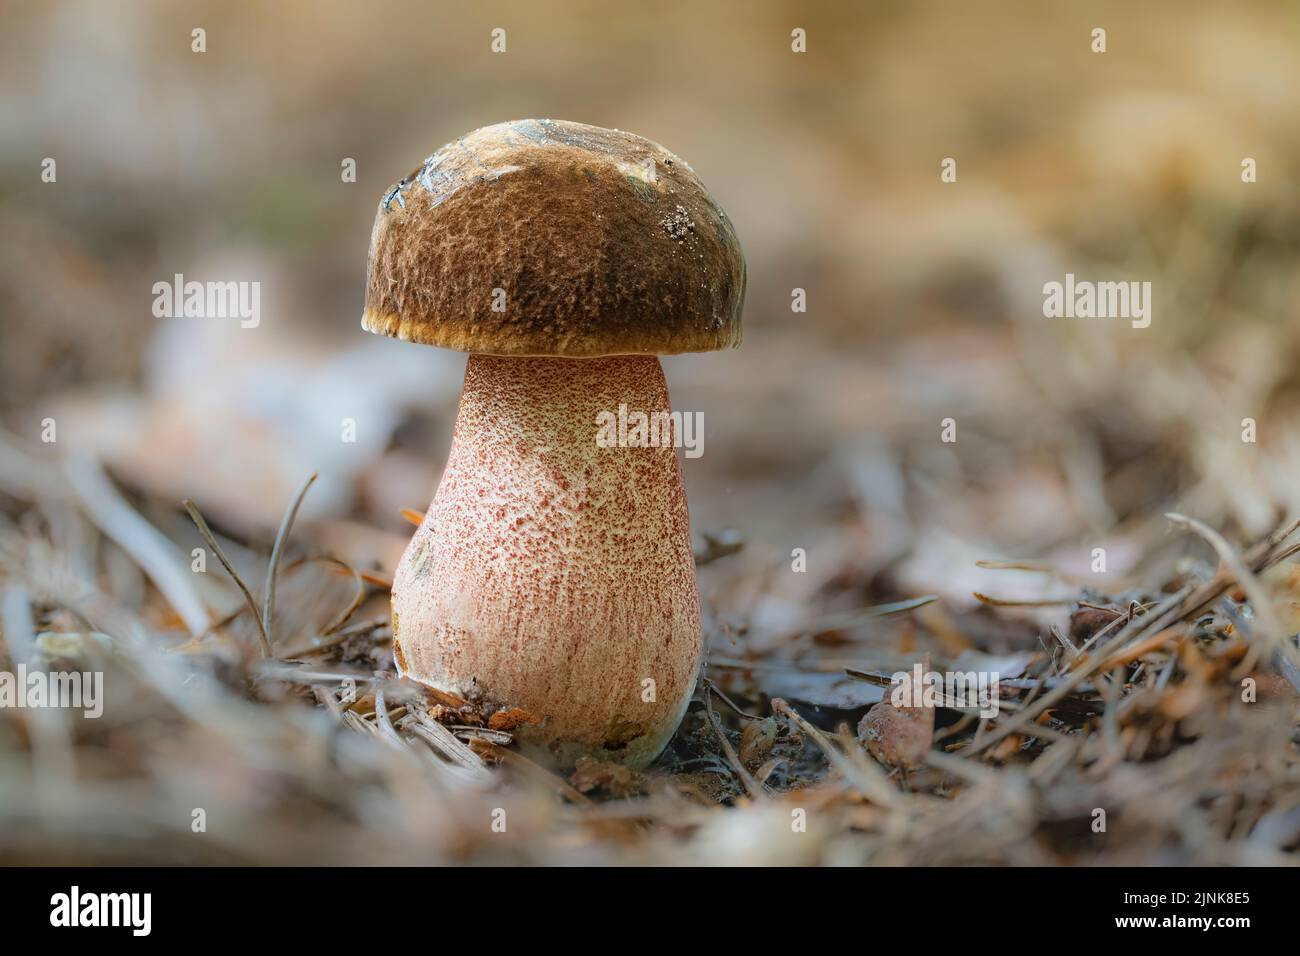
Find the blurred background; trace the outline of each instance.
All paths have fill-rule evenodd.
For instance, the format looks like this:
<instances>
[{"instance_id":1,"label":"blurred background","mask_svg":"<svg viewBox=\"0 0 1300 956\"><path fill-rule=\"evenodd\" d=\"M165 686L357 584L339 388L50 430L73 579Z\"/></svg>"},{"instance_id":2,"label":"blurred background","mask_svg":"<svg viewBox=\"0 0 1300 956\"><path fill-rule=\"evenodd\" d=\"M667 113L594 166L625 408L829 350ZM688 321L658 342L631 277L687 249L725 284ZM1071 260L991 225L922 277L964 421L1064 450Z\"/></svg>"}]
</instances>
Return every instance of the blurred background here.
<instances>
[{"instance_id":1,"label":"blurred background","mask_svg":"<svg viewBox=\"0 0 1300 956\"><path fill-rule=\"evenodd\" d=\"M67 455L97 459L143 515L186 552L198 542L178 502L190 497L220 532L265 553L296 485L318 470L296 527L308 548L389 575L411 533L400 509L426 509L447 451L465 359L458 354L379 339L360 330L367 246L376 204L388 187L455 135L509 118L553 117L634 131L685 157L733 220L749 262L744 344L736 351L664 359L675 407L705 413L704 456L683 461L695 534L744 541L740 552L700 568L716 656L802 659L825 652L826 636L789 639L826 614L927 593L942 599L922 630L995 653L1036 647L1040 611L1015 626L983 609L973 592L1031 601L1061 593L1060 577L978 567L976 561L1037 561L1110 593L1157 584L1205 546L1172 533L1163 513L1184 511L1246 542L1300 510L1300 274L1294 266L1300 243L1300 7L1293 3L1053 2L687 3L286 3L4 3L0 9L0 415L5 519L22 528L29 465ZM1153 322L1043 317L1043 283L1078 278L1152 282ZM154 317L152 285L185 278L261 283L261 322ZM906 649L913 625L889 622L839 634L837 650ZM1094 547L1108 549L1105 574L1089 573ZM790 573L792 549L806 549L808 573ZM238 608L239 594L222 591L208 606ZM341 419L357 421L357 441L340 441ZM40 442L46 418L58 423L54 448ZM1243 418L1257 420L1258 442L1242 442ZM806 30L807 53L792 53L792 29ZM205 29L206 53L192 53L192 29ZM1106 29L1106 53L1091 52L1095 27ZM1256 161L1257 182L1242 182L1243 159ZM956 182L940 180L945 158L956 160ZM496 27L505 29L506 53L491 52ZM57 181L42 181L44 159L56 160ZM807 311L792 311L794 289L805 290ZM958 441L939 440L951 417Z\"/></svg>"}]
</instances>

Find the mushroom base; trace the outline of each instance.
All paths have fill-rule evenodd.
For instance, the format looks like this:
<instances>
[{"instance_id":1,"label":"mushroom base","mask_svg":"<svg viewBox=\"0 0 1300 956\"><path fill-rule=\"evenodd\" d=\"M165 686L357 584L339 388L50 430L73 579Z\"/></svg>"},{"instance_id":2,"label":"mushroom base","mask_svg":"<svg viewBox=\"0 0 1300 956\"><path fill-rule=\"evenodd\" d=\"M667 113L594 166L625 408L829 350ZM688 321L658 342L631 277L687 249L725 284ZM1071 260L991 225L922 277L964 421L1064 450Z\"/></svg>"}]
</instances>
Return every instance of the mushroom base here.
<instances>
[{"instance_id":1,"label":"mushroom base","mask_svg":"<svg viewBox=\"0 0 1300 956\"><path fill-rule=\"evenodd\" d=\"M520 707L542 722L516 730L521 747L553 764L569 767L582 755L643 767L662 751L679 723L694 687L701 651L700 611L684 487L671 429L661 427L671 409L662 367L653 355L586 359L470 356L448 464L431 505L396 571L392 596L395 656L401 672L416 681L491 707ZM659 447L638 447L607 423L619 420L622 405L625 420L639 410L658 423Z\"/></svg>"}]
</instances>

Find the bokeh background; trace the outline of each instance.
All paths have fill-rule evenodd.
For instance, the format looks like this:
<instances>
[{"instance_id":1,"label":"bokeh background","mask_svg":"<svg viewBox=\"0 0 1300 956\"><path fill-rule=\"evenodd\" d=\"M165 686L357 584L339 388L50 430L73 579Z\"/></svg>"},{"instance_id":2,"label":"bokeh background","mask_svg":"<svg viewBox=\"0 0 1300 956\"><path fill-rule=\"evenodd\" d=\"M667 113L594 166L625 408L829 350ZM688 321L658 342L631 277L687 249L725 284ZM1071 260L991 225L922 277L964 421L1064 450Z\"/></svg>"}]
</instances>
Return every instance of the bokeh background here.
<instances>
[{"instance_id":1,"label":"bokeh background","mask_svg":"<svg viewBox=\"0 0 1300 956\"><path fill-rule=\"evenodd\" d=\"M705 455L683 462L696 535L733 534L744 550L700 568L717 655L804 661L828 653L809 621L860 606L930 593L942 599L926 630L997 653L1033 647L1041 617L1014 628L979 605L973 591L1026 601L1061 593L1060 579L976 566L978 560L1035 560L1111 593L1156 581L1208 550L1171 529L1163 513L1185 511L1245 542L1300 509L1300 273L1294 268L1300 243L1300 7L1292 3L1095 2L647 3L4 3L0 9L0 409L6 522L22 528L29 463L87 456L99 461L137 508L185 552L196 542L178 501L191 497L222 533L265 551L296 485L317 470L297 531L314 548L380 574L391 571L411 531L399 509L427 507L448 447L464 357L372 337L359 328L369 230L380 195L428 154L465 130L508 119L545 116L633 130L687 158L735 223L750 269L741 349L664 360L676 408L705 413ZM1111 319L1044 319L1042 286L1070 272L1082 279L1151 281L1155 308L1150 329ZM261 282L261 323L153 317L151 286L173 277ZM838 656L904 649L906 625L876 622L837 633ZM1088 576L1094 547L1107 548L1107 573ZM808 574L790 573L791 549L807 550ZM57 446L40 444L43 419L57 420ZM357 443L339 441L343 417L357 419ZM957 160L957 182L940 182L940 161ZM1258 443L1241 442L1245 417L1258 420ZM957 443L939 441L943 419L957 420ZM1107 30L1107 52L1090 51L1092 28ZM793 28L807 30L807 53L791 52ZM506 29L507 53L490 52L495 27ZM235 609L240 597L222 590L207 602ZM43 158L57 160L57 182L41 181ZM206 53L191 52L193 28L206 29ZM1258 182L1242 183L1245 157L1257 161ZM793 289L806 290L807 312L791 311ZM356 160L356 182L341 179L344 160Z\"/></svg>"}]
</instances>

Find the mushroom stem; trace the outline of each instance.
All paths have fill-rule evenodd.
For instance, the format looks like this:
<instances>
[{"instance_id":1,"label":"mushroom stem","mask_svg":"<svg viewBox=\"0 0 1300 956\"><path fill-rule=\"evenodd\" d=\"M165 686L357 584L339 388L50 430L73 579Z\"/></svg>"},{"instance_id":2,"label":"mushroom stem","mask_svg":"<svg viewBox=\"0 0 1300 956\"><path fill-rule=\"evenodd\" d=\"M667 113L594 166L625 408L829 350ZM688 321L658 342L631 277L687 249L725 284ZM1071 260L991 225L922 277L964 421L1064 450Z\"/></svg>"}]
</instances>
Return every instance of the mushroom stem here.
<instances>
[{"instance_id":1,"label":"mushroom stem","mask_svg":"<svg viewBox=\"0 0 1300 956\"><path fill-rule=\"evenodd\" d=\"M395 651L400 671L417 681L493 707L520 707L545 722L519 731L522 746L566 767L585 755L644 767L663 749L679 722L694 686L701 648L700 610L680 465L664 415L671 411L663 369L655 356L632 355L585 359L470 356L448 463L431 506L396 570L393 592ZM622 405L633 444L638 411L659 424L658 447L610 446Z\"/></svg>"}]
</instances>

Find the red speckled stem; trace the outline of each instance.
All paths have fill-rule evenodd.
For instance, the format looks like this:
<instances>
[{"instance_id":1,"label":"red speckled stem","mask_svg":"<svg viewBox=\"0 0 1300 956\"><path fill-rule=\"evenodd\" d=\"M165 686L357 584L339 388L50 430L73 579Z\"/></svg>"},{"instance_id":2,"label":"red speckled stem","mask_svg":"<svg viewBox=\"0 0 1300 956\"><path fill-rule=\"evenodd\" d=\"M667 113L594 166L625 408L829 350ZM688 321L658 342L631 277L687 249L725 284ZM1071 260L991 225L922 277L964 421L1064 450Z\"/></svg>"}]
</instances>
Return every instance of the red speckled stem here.
<instances>
[{"instance_id":1,"label":"red speckled stem","mask_svg":"<svg viewBox=\"0 0 1300 956\"><path fill-rule=\"evenodd\" d=\"M396 655L400 671L419 682L494 706L518 706L545 720L545 725L520 730L523 747L565 767L584 755L644 767L663 749L680 720L694 685L701 647L700 614L686 503L677 453L673 447L599 447L597 417L603 412L666 412L671 409L662 367L653 355L587 359L519 358L470 355L449 461L432 504L397 568L392 595Z\"/></svg>"}]
</instances>

